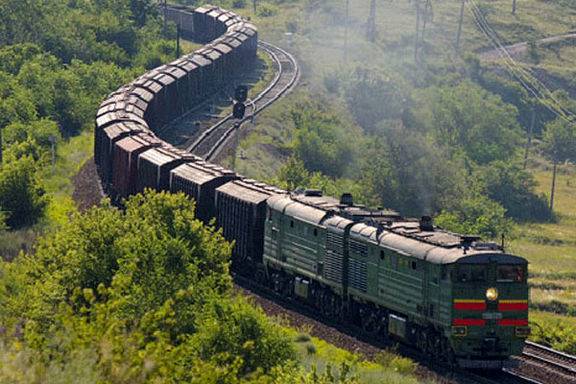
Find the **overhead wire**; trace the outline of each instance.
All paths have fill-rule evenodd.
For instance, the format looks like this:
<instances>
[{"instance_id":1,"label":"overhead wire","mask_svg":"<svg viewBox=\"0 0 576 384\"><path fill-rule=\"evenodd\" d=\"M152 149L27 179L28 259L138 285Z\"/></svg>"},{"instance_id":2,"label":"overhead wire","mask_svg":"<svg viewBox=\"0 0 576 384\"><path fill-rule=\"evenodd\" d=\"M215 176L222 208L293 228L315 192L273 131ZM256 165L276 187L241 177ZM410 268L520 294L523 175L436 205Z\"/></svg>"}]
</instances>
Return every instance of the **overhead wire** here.
<instances>
[{"instance_id":1,"label":"overhead wire","mask_svg":"<svg viewBox=\"0 0 576 384\"><path fill-rule=\"evenodd\" d=\"M493 29L487 21L475 0L468 0L471 6L470 10L475 21L480 30L489 40L496 49L499 54L504 60L504 64L508 72L521 83L523 87L539 101L543 105L556 116L569 122L573 121L575 115L571 111L566 109L556 98L553 94L551 90L531 73L516 62L502 43L498 35Z\"/></svg>"}]
</instances>

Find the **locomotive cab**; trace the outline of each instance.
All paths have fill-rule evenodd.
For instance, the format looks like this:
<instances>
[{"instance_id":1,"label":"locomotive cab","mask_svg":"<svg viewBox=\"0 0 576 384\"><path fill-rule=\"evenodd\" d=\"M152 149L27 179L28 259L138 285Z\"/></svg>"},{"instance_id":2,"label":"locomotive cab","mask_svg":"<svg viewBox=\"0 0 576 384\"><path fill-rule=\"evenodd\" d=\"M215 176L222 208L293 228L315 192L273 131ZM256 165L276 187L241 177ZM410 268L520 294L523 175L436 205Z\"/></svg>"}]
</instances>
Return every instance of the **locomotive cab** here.
<instances>
[{"instance_id":1,"label":"locomotive cab","mask_svg":"<svg viewBox=\"0 0 576 384\"><path fill-rule=\"evenodd\" d=\"M471 368L501 368L509 363L508 356L521 354L525 338L529 335L528 316L527 262L523 258L501 253L481 253L460 258L456 263L446 266L452 288L452 313L449 337L456 358L461 366Z\"/></svg>"}]
</instances>

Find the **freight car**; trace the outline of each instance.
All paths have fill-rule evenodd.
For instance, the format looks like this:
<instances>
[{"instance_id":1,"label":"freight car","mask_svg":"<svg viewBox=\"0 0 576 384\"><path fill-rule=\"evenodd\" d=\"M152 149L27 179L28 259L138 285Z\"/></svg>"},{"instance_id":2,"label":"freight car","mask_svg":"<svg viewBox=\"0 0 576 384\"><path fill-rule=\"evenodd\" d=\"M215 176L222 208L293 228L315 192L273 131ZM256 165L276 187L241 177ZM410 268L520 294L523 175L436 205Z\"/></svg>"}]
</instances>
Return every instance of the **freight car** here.
<instances>
[{"instance_id":1,"label":"freight car","mask_svg":"<svg viewBox=\"0 0 576 384\"><path fill-rule=\"evenodd\" d=\"M176 22L180 28L189 35L201 40L208 41L213 40L212 44L172 62L150 71L111 94L100 106L96 119L94 159L105 191L115 199L119 199L149 184L133 176L134 168L131 163L140 161L141 150L130 150L133 154L123 160L123 165L117 164L115 170L113 156L126 150L115 145L119 142L129 146L126 141L121 141L127 137L147 133L151 135L165 124L181 115L213 93L234 75L252 65L256 56L258 34L255 27L238 16L217 7L208 6L194 10L186 7L164 7L167 19ZM112 179L128 181L114 187ZM166 184L166 174L163 170L161 183ZM172 164L179 163L176 158Z\"/></svg>"},{"instance_id":2,"label":"freight car","mask_svg":"<svg viewBox=\"0 0 576 384\"><path fill-rule=\"evenodd\" d=\"M375 337L390 338L414 345L434 358L466 367L502 368L509 362L508 356L520 353L528 333L528 309L527 262L522 258L508 254L497 244L481 242L479 238L451 233L434 226L431 219L408 220L391 211L373 210L354 204L352 196L344 194L339 201L312 190L291 193L244 177L176 149L156 138L152 132L203 99L237 71L254 62L257 45L257 32L255 27L234 15L215 7L208 6L193 11L186 8L171 8L167 16L181 25L181 29L205 41L224 35L198 51L151 71L113 93L101 104L96 120L94 157L104 188L116 201L147 188L186 193L196 201L198 218L209 224L214 218L227 239L235 242L231 263L234 270L284 295L312 306L329 318L358 325Z\"/></svg>"}]
</instances>

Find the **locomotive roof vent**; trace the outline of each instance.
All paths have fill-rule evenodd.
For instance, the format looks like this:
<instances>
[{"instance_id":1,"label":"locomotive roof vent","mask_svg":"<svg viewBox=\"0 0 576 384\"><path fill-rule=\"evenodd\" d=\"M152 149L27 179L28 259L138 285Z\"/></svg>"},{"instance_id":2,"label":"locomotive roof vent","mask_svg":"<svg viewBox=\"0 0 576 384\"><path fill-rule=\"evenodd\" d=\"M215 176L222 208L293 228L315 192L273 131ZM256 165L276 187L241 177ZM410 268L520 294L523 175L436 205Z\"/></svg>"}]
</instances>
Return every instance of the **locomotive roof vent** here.
<instances>
[{"instance_id":1,"label":"locomotive roof vent","mask_svg":"<svg viewBox=\"0 0 576 384\"><path fill-rule=\"evenodd\" d=\"M434 231L434 229L432 217L428 216L422 216L419 222L419 226L421 231L426 231L431 232L429 231Z\"/></svg>"},{"instance_id":2,"label":"locomotive roof vent","mask_svg":"<svg viewBox=\"0 0 576 384\"><path fill-rule=\"evenodd\" d=\"M352 206L354 205L352 193L343 193L341 196L340 200L340 204L344 206Z\"/></svg>"},{"instance_id":3,"label":"locomotive roof vent","mask_svg":"<svg viewBox=\"0 0 576 384\"><path fill-rule=\"evenodd\" d=\"M323 195L322 191L317 189L306 189L304 192L304 196L313 197L322 197Z\"/></svg>"}]
</instances>

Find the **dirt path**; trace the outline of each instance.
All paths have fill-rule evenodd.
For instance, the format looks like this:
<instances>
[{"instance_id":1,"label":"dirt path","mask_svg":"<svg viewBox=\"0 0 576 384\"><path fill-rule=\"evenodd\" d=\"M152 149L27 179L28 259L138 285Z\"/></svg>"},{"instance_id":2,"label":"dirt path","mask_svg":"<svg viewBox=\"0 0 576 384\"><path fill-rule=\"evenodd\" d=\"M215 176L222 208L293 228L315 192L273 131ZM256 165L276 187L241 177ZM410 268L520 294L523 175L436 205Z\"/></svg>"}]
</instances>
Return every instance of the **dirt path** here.
<instances>
[{"instance_id":1,"label":"dirt path","mask_svg":"<svg viewBox=\"0 0 576 384\"><path fill-rule=\"evenodd\" d=\"M528 42L527 41L509 45L504 47L508 52L512 58L516 59L527 51L528 47ZM535 42L539 45L544 45L570 39L576 39L576 32L572 32L566 34L548 37ZM501 54L499 49L491 49L480 54L480 58L484 61L495 61L501 59Z\"/></svg>"},{"instance_id":2,"label":"dirt path","mask_svg":"<svg viewBox=\"0 0 576 384\"><path fill-rule=\"evenodd\" d=\"M96 167L93 159L89 159L83 166L73 179L74 191L72 196L78 208L82 212L99 203L104 196L99 177L96 171Z\"/></svg>"}]
</instances>

